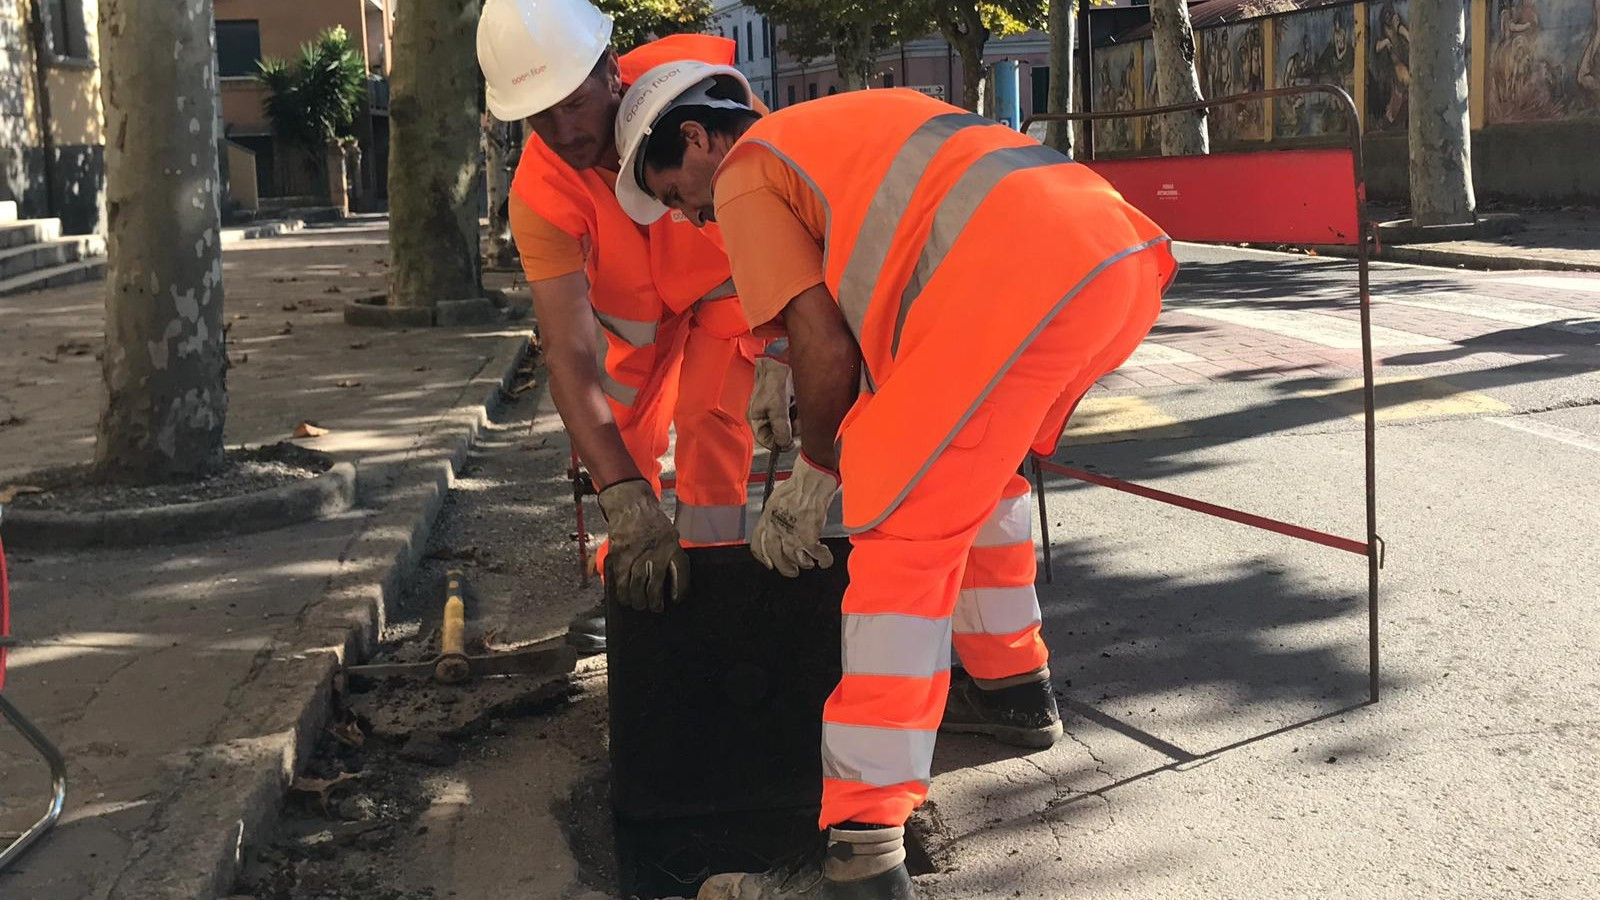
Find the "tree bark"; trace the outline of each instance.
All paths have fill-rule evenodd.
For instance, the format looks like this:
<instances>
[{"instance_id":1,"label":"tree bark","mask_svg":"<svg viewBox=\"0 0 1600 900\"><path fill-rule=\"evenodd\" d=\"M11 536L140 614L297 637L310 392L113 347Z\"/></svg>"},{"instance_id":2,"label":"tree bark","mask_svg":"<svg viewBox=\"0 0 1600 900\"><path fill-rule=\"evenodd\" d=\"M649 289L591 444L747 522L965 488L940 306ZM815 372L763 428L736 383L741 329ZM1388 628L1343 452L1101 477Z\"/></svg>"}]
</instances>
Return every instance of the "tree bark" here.
<instances>
[{"instance_id":1,"label":"tree bark","mask_svg":"<svg viewBox=\"0 0 1600 900\"><path fill-rule=\"evenodd\" d=\"M106 130L107 231L106 340L102 366L105 390L95 456L95 473L105 480L145 483L203 476L221 467L227 402L220 236L217 108L214 101L213 0L102 0L100 10L101 86Z\"/></svg>"},{"instance_id":2,"label":"tree bark","mask_svg":"<svg viewBox=\"0 0 1600 900\"><path fill-rule=\"evenodd\" d=\"M1076 2L1072 0L1050 0L1048 27L1051 41L1049 61L1050 69L1046 111L1051 114L1070 113L1073 109L1072 99L1075 68L1074 57L1076 34ZM1067 156L1074 154L1072 122L1052 121L1047 124L1045 144Z\"/></svg>"},{"instance_id":3,"label":"tree bark","mask_svg":"<svg viewBox=\"0 0 1600 900\"><path fill-rule=\"evenodd\" d=\"M1174 105L1202 100L1199 78L1195 66L1195 44L1192 26L1185 0L1151 0L1151 15L1159 105ZM1163 155L1190 155L1207 153L1209 149L1204 110L1188 113L1161 116L1161 146Z\"/></svg>"},{"instance_id":4,"label":"tree bark","mask_svg":"<svg viewBox=\"0 0 1600 900\"><path fill-rule=\"evenodd\" d=\"M1465 11L1459 0L1414 0L1411 7L1410 48L1411 72L1409 130L1410 153L1409 172L1412 219L1418 225L1466 224L1475 221L1475 201L1471 170Z\"/></svg>"},{"instance_id":5,"label":"tree bark","mask_svg":"<svg viewBox=\"0 0 1600 900\"><path fill-rule=\"evenodd\" d=\"M489 116L485 116L484 144L490 229L486 256L490 264L497 267L509 267L513 262L513 241L505 208L510 195L511 171L508 164L511 145L511 125L499 121Z\"/></svg>"},{"instance_id":6,"label":"tree bark","mask_svg":"<svg viewBox=\"0 0 1600 900\"><path fill-rule=\"evenodd\" d=\"M431 306L442 300L461 300L482 297L478 218L478 176L481 127L474 37L481 0L408 0L398 9L393 38L394 65L391 78L390 233L390 306Z\"/></svg>"},{"instance_id":7,"label":"tree bark","mask_svg":"<svg viewBox=\"0 0 1600 900\"><path fill-rule=\"evenodd\" d=\"M836 36L833 46L836 68L847 92L866 89L876 62L872 48L871 24L858 22L844 27L835 32Z\"/></svg>"},{"instance_id":8,"label":"tree bark","mask_svg":"<svg viewBox=\"0 0 1600 900\"><path fill-rule=\"evenodd\" d=\"M960 11L961 20L940 22L940 32L955 49L962 63L962 106L970 111L979 112L985 84L985 72L983 64L983 55L989 32L983 23L978 4L963 5Z\"/></svg>"}]
</instances>

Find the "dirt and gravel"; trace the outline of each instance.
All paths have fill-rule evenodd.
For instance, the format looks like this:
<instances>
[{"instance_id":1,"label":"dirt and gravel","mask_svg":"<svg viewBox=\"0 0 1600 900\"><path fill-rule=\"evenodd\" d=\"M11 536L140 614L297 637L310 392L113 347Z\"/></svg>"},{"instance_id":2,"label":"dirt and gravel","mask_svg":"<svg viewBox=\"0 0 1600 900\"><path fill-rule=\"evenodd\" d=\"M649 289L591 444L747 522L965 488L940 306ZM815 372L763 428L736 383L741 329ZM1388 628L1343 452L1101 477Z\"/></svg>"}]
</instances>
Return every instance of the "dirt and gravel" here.
<instances>
[{"instance_id":1,"label":"dirt and gravel","mask_svg":"<svg viewBox=\"0 0 1600 900\"><path fill-rule=\"evenodd\" d=\"M480 900L593 900L616 895L606 783L606 684L603 657L590 657L570 676L547 684L511 676L455 686L397 677L370 684L355 676L339 687L337 719L292 794L271 841L247 849L247 862L235 894L257 900L441 900L452 896ZM515 648L562 634L570 616L600 600L599 585L581 586L571 533L575 526L566 468L569 450L542 389L543 373L530 366L518 379L455 484L419 568L385 627L379 662L425 661L436 655L445 571L459 567L468 581L468 652L476 653Z\"/></svg>"},{"instance_id":2,"label":"dirt and gravel","mask_svg":"<svg viewBox=\"0 0 1600 900\"><path fill-rule=\"evenodd\" d=\"M16 507L71 513L88 513L122 509L143 509L247 495L316 477L334 465L331 456L284 441L260 447L229 449L219 470L201 479L149 485L104 484L93 479L88 465L60 468L25 477L7 489L15 494Z\"/></svg>"}]
</instances>

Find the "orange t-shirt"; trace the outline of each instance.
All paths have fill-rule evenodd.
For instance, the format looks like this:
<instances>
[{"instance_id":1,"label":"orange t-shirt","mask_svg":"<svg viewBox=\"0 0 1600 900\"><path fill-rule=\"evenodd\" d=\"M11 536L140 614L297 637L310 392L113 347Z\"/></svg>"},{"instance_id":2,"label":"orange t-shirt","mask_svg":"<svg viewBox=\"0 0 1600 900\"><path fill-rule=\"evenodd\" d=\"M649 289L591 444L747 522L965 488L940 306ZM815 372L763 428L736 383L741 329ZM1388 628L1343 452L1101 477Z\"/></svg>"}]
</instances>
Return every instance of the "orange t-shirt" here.
<instances>
[{"instance_id":1,"label":"orange t-shirt","mask_svg":"<svg viewBox=\"0 0 1600 900\"><path fill-rule=\"evenodd\" d=\"M794 170L765 148L756 145L743 151L718 171L713 194L716 216L730 260L734 282L746 319L753 329L772 321L798 294L824 282L823 247L828 219L821 198Z\"/></svg>"},{"instance_id":2,"label":"orange t-shirt","mask_svg":"<svg viewBox=\"0 0 1600 900\"><path fill-rule=\"evenodd\" d=\"M582 240L565 232L540 215L517 194L512 191L508 204L508 217L513 238L529 282L564 276L585 270L586 250ZM613 189L618 176L616 172L597 167L593 170Z\"/></svg>"}]
</instances>

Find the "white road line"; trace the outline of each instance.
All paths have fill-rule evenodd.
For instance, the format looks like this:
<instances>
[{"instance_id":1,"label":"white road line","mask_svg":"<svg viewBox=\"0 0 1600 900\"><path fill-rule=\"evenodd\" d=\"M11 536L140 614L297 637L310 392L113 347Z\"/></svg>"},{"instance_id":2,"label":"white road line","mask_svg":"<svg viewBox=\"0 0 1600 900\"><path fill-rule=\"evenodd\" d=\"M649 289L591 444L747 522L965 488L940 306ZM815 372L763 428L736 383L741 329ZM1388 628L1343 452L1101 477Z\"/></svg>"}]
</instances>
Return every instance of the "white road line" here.
<instances>
[{"instance_id":1,"label":"white road line","mask_svg":"<svg viewBox=\"0 0 1600 900\"><path fill-rule=\"evenodd\" d=\"M1600 317L1592 312L1533 302L1500 298L1468 293L1429 293L1407 294L1393 293L1381 295L1374 301L1381 304L1403 305L1523 326L1543 327L1580 334L1600 334Z\"/></svg>"},{"instance_id":2,"label":"white road line","mask_svg":"<svg viewBox=\"0 0 1600 900\"><path fill-rule=\"evenodd\" d=\"M1600 438L1586 433L1523 416L1524 417L1489 417L1484 420L1506 428L1550 439L1568 445L1600 452Z\"/></svg>"},{"instance_id":3,"label":"white road line","mask_svg":"<svg viewBox=\"0 0 1600 900\"><path fill-rule=\"evenodd\" d=\"M1124 366L1139 366L1194 363L1204 362L1203 358L1185 351L1146 340L1135 351Z\"/></svg>"},{"instance_id":4,"label":"white road line","mask_svg":"<svg viewBox=\"0 0 1600 900\"><path fill-rule=\"evenodd\" d=\"M1559 290L1600 293L1600 278L1581 277L1533 276L1522 276L1496 280L1508 283Z\"/></svg>"},{"instance_id":5,"label":"white road line","mask_svg":"<svg viewBox=\"0 0 1600 900\"><path fill-rule=\"evenodd\" d=\"M1359 327L1355 319L1296 310L1290 310L1217 307L1187 307L1174 311L1305 341L1332 349L1359 349L1362 345ZM1451 343L1440 339L1373 325L1372 332L1375 347L1402 348L1446 345Z\"/></svg>"}]
</instances>

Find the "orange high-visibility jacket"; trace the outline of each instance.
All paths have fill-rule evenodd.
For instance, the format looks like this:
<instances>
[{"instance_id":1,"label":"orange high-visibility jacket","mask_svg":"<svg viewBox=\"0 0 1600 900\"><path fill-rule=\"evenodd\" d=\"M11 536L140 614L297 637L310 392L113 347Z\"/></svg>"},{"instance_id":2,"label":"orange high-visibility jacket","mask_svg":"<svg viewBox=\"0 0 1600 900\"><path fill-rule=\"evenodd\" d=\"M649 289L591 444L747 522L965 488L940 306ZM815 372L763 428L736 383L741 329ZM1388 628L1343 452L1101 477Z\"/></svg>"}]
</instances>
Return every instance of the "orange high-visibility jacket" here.
<instances>
[{"instance_id":1,"label":"orange high-visibility jacket","mask_svg":"<svg viewBox=\"0 0 1600 900\"><path fill-rule=\"evenodd\" d=\"M824 277L862 349L864 390L839 431L845 527L854 533L871 528L888 515L974 413L998 379L1034 337L1096 274L1120 258L1155 246L1170 261L1166 234L1097 175L1009 127L902 88L841 94L784 109L758 120L731 150L728 159L762 146L785 162L818 192L828 213L824 252Z\"/></svg>"},{"instance_id":2,"label":"orange high-visibility jacket","mask_svg":"<svg viewBox=\"0 0 1600 900\"><path fill-rule=\"evenodd\" d=\"M604 392L621 406L632 406L638 392L656 368L667 344L656 341L662 325L704 300L697 313L703 324L720 337L732 337L748 329L735 301L710 303L733 295L728 261L715 230L702 231L676 212L647 227L634 223L618 204L613 189L594 170L577 171L567 165L536 136L529 133L511 188L538 215L585 243L590 299L603 334L600 365ZM705 35L675 35L637 48L619 58L623 84L627 85L650 68L673 60L694 59L717 64L733 64L734 41Z\"/></svg>"}]
</instances>

